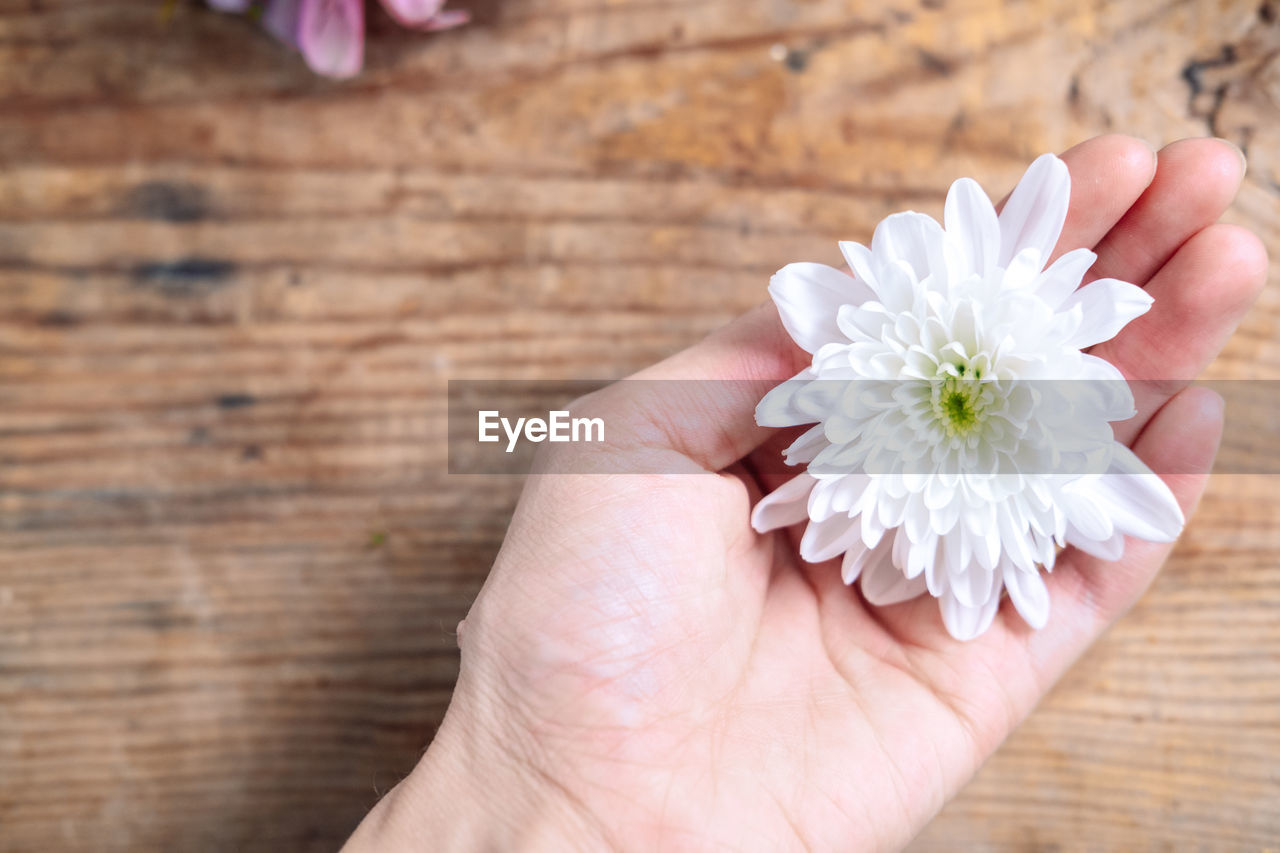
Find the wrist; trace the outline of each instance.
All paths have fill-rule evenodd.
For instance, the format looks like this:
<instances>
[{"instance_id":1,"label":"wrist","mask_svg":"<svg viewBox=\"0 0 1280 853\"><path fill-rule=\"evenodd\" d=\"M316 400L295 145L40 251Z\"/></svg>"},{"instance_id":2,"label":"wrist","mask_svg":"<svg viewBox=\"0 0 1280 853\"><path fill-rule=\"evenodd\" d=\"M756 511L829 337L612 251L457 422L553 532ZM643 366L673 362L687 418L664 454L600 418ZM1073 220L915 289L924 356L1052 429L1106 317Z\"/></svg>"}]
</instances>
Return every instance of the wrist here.
<instances>
[{"instance_id":1,"label":"wrist","mask_svg":"<svg viewBox=\"0 0 1280 853\"><path fill-rule=\"evenodd\" d=\"M520 736L511 732L512 727L460 707L456 698L431 745L412 773L375 806L348 842L343 853L414 851L563 851L608 849L612 846L594 816L544 768Z\"/></svg>"}]
</instances>

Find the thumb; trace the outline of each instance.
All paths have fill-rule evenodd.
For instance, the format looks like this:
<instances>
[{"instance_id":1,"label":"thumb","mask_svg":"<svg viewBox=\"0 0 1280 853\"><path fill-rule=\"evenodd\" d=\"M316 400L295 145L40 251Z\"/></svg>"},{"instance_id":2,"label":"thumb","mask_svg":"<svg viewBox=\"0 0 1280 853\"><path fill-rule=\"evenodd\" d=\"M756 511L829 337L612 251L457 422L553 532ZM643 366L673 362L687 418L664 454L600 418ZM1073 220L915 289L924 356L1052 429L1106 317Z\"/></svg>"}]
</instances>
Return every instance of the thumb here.
<instances>
[{"instance_id":1,"label":"thumb","mask_svg":"<svg viewBox=\"0 0 1280 853\"><path fill-rule=\"evenodd\" d=\"M766 302L691 347L632 376L589 395L572 408L602 417L610 426L609 454L631 454L648 451L692 462L691 470L720 471L751 452L777 431L756 425L754 408L767 391L803 368L809 357L794 344L783 327L775 306ZM647 463L641 467L667 472L676 470L672 465Z\"/></svg>"}]
</instances>

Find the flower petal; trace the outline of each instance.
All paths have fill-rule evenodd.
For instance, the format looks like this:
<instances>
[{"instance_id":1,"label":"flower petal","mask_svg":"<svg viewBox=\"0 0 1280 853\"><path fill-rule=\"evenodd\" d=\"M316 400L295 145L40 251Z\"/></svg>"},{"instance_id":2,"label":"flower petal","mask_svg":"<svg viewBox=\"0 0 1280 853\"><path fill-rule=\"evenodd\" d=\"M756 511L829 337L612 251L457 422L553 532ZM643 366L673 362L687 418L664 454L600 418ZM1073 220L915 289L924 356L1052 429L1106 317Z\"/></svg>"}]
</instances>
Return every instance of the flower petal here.
<instances>
[{"instance_id":1,"label":"flower petal","mask_svg":"<svg viewBox=\"0 0 1280 853\"><path fill-rule=\"evenodd\" d=\"M820 563L838 556L861 541L861 524L845 515L833 515L821 521L810 520L800 542L799 551L802 558L811 563Z\"/></svg>"},{"instance_id":2,"label":"flower petal","mask_svg":"<svg viewBox=\"0 0 1280 853\"><path fill-rule=\"evenodd\" d=\"M911 306L917 281L911 265L901 259L892 261L874 255L872 250L859 243L843 241L839 244L842 253L858 280L868 287L876 300L886 308L891 314L905 310Z\"/></svg>"},{"instance_id":3,"label":"flower petal","mask_svg":"<svg viewBox=\"0 0 1280 853\"><path fill-rule=\"evenodd\" d=\"M788 465L797 465L809 463L824 449L829 445L822 424L817 424L804 433L783 452L784 462Z\"/></svg>"},{"instance_id":4,"label":"flower petal","mask_svg":"<svg viewBox=\"0 0 1280 853\"><path fill-rule=\"evenodd\" d=\"M945 236L941 225L930 216L913 211L906 211L888 216L878 224L874 232L871 248L873 258L886 266L896 262L905 263L912 271L917 281L922 282L931 275L935 278L935 287L945 283L948 273L945 252ZM877 277L883 278L878 269Z\"/></svg>"},{"instance_id":5,"label":"flower petal","mask_svg":"<svg viewBox=\"0 0 1280 853\"><path fill-rule=\"evenodd\" d=\"M262 25L269 33L282 42L296 47L298 40L298 26L301 8L302 0L270 0L264 10L261 21Z\"/></svg>"},{"instance_id":6,"label":"flower petal","mask_svg":"<svg viewBox=\"0 0 1280 853\"><path fill-rule=\"evenodd\" d=\"M1018 290L1029 287L1036 281L1039 274L1044 265L1044 257L1036 247L1027 247L1015 254L1008 264L1006 272L1003 278L1003 287L1008 290Z\"/></svg>"},{"instance_id":7,"label":"flower petal","mask_svg":"<svg viewBox=\"0 0 1280 853\"><path fill-rule=\"evenodd\" d=\"M878 513L873 508L862 511L859 516L863 542L869 548L874 548L880 543L886 531L885 526L878 521Z\"/></svg>"},{"instance_id":8,"label":"flower petal","mask_svg":"<svg viewBox=\"0 0 1280 853\"><path fill-rule=\"evenodd\" d=\"M1111 339L1128 323L1149 310L1154 300L1146 291L1132 284L1115 279L1108 278L1097 280L1075 291L1060 304L1059 312L1068 312L1079 306L1083 309L1083 322L1065 344L1070 347L1080 349Z\"/></svg>"},{"instance_id":9,"label":"flower petal","mask_svg":"<svg viewBox=\"0 0 1280 853\"><path fill-rule=\"evenodd\" d=\"M751 520L753 528L760 534L791 525L806 519L809 494L817 480L807 473L801 473L762 498L753 509Z\"/></svg>"},{"instance_id":10,"label":"flower petal","mask_svg":"<svg viewBox=\"0 0 1280 853\"><path fill-rule=\"evenodd\" d=\"M1136 407L1131 388L1119 369L1104 359L1088 354L1082 354L1078 378L1082 383L1076 393L1085 394L1092 392L1096 395L1100 416L1109 422L1126 420L1136 414Z\"/></svg>"},{"instance_id":11,"label":"flower petal","mask_svg":"<svg viewBox=\"0 0 1280 853\"><path fill-rule=\"evenodd\" d=\"M872 297L870 289L849 275L832 267L815 263L794 263L783 268L771 278L769 290L787 331L795 342L807 352L816 353L825 343L846 341L837 325L837 317L840 306L848 304L858 304Z\"/></svg>"},{"instance_id":12,"label":"flower petal","mask_svg":"<svg viewBox=\"0 0 1280 853\"><path fill-rule=\"evenodd\" d=\"M857 505L870 482L870 477L863 474L850 474L830 479L819 479L810 495L808 506L809 517L813 520L822 520L838 514L847 519L852 519L853 507Z\"/></svg>"},{"instance_id":13,"label":"flower petal","mask_svg":"<svg viewBox=\"0 0 1280 853\"><path fill-rule=\"evenodd\" d=\"M1043 272L1038 281L1036 293L1048 306L1056 311L1065 299L1079 287L1084 275L1096 260L1096 254L1089 249L1079 248L1068 252L1061 256Z\"/></svg>"},{"instance_id":14,"label":"flower petal","mask_svg":"<svg viewBox=\"0 0 1280 853\"><path fill-rule=\"evenodd\" d=\"M399 23L404 26L413 27L424 25L439 13L446 0L381 0L382 5L391 16Z\"/></svg>"},{"instance_id":15,"label":"flower petal","mask_svg":"<svg viewBox=\"0 0 1280 853\"><path fill-rule=\"evenodd\" d=\"M851 585L857 580L865 566L875 556L875 549L870 549L860 542L846 551L842 560L842 580L847 585Z\"/></svg>"},{"instance_id":16,"label":"flower petal","mask_svg":"<svg viewBox=\"0 0 1280 853\"><path fill-rule=\"evenodd\" d=\"M987 600L976 607L967 607L960 602L952 591L945 593L939 601L944 625L953 638L962 642L971 640L979 636L989 628L998 609L1003 584L999 581L993 585L992 591Z\"/></svg>"},{"instance_id":17,"label":"flower petal","mask_svg":"<svg viewBox=\"0 0 1280 853\"><path fill-rule=\"evenodd\" d=\"M1039 570L1026 571L1018 568L1010 561L1004 560L1001 567L1004 584L1016 609L1025 622L1034 629L1041 629L1047 624L1050 607L1049 592Z\"/></svg>"},{"instance_id":18,"label":"flower petal","mask_svg":"<svg viewBox=\"0 0 1280 853\"><path fill-rule=\"evenodd\" d=\"M971 562L965 571L950 575L949 589L961 605L968 607L981 607L990 597L993 586L999 586L1000 570L986 569L976 562Z\"/></svg>"},{"instance_id":19,"label":"flower petal","mask_svg":"<svg viewBox=\"0 0 1280 853\"><path fill-rule=\"evenodd\" d=\"M298 45L311 69L321 75L337 78L347 78L359 73L363 60L364 21L362 0L302 0L298 24Z\"/></svg>"},{"instance_id":20,"label":"flower petal","mask_svg":"<svg viewBox=\"0 0 1280 853\"><path fill-rule=\"evenodd\" d=\"M813 418L794 406L796 396L816 377L811 368L805 368L793 377L772 388L757 405L755 412L755 418L758 425L769 427L786 427L815 422Z\"/></svg>"},{"instance_id":21,"label":"flower petal","mask_svg":"<svg viewBox=\"0 0 1280 853\"><path fill-rule=\"evenodd\" d=\"M856 278L865 284L874 292L879 292L878 283L873 264L874 260L870 249L862 244L851 241L840 241L838 245L845 259Z\"/></svg>"},{"instance_id":22,"label":"flower petal","mask_svg":"<svg viewBox=\"0 0 1280 853\"><path fill-rule=\"evenodd\" d=\"M1120 559L1123 555L1124 547L1124 533L1116 529L1111 536L1104 540L1095 539L1085 535L1072 525L1068 524L1065 533L1064 540L1066 544L1077 548L1081 551L1102 560L1113 561Z\"/></svg>"},{"instance_id":23,"label":"flower petal","mask_svg":"<svg viewBox=\"0 0 1280 853\"><path fill-rule=\"evenodd\" d=\"M1001 230L1000 266L1007 266L1014 256L1026 248L1038 248L1042 260L1048 260L1059 238L1067 213L1070 197L1070 177L1065 163L1052 154L1044 154L1033 162L1007 201L998 218Z\"/></svg>"},{"instance_id":24,"label":"flower petal","mask_svg":"<svg viewBox=\"0 0 1280 853\"><path fill-rule=\"evenodd\" d=\"M868 560L862 571L861 588L864 596L871 605L886 606L915 598L926 591L926 582L923 574L911 579L906 578L902 571L894 566L891 554L893 547L887 542L875 549L874 559Z\"/></svg>"},{"instance_id":25,"label":"flower petal","mask_svg":"<svg viewBox=\"0 0 1280 853\"><path fill-rule=\"evenodd\" d=\"M1181 533L1185 519L1176 498L1161 478L1150 470L1127 446L1117 443L1112 463L1107 473L1097 478L1091 491L1100 508L1109 515L1116 529L1132 536L1154 542L1171 542Z\"/></svg>"},{"instance_id":26,"label":"flower petal","mask_svg":"<svg viewBox=\"0 0 1280 853\"><path fill-rule=\"evenodd\" d=\"M432 18L416 28L425 31L439 31L458 27L470 22L471 18L470 12L465 10L442 10Z\"/></svg>"},{"instance_id":27,"label":"flower petal","mask_svg":"<svg viewBox=\"0 0 1280 853\"><path fill-rule=\"evenodd\" d=\"M962 277L971 274L982 274L998 264L1001 241L1001 232L997 215L989 198L976 181L969 178L961 178L953 183L946 198L944 213L945 232L955 239L955 244L959 251L960 272Z\"/></svg>"},{"instance_id":28,"label":"flower petal","mask_svg":"<svg viewBox=\"0 0 1280 853\"><path fill-rule=\"evenodd\" d=\"M1114 533L1114 525L1109 516L1093 498L1088 485L1093 479L1074 481L1063 488L1059 494L1059 505L1074 529L1081 537L1093 541L1105 541L1111 538Z\"/></svg>"}]
</instances>

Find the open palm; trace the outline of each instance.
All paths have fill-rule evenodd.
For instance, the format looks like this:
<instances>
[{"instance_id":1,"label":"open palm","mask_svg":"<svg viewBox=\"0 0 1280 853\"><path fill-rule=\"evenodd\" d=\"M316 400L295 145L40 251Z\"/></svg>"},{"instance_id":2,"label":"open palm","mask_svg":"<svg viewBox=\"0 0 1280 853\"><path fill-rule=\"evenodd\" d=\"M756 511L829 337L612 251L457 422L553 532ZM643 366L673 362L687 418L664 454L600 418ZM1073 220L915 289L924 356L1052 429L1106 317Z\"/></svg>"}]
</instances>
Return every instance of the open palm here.
<instances>
[{"instance_id":1,"label":"open palm","mask_svg":"<svg viewBox=\"0 0 1280 853\"><path fill-rule=\"evenodd\" d=\"M794 529L760 536L748 525L751 506L785 477L770 474L786 438L756 427L751 414L761 394L808 359L790 343L772 306L765 306L637 378L744 380L720 385L714 399L669 392L638 405L626 383L604 390L595 404L650 414L623 439L623 452L647 455L678 475L604 474L531 478L496 564L461 633L463 670L446 722L423 762L396 798L439 798L444 777L488 794L518 790L489 828L510 843L516 838L562 848L892 849L905 843L963 785L1079 654L1143 592L1170 547L1130 540L1122 562L1104 564L1071 549L1062 555L1049 582L1052 612L1047 628L1031 632L1005 601L990 631L968 644L949 638L930 596L878 609L842 583L837 561L812 566L799 560ZM1072 174L1072 207L1057 251L1086 246L1099 254L1089 279L1110 276L1143 285L1156 299L1152 311L1094 350L1132 378L1161 380L1135 388L1139 414L1115 429L1170 485L1188 514L1201 493L1221 431L1221 403L1213 393L1185 387L1218 352L1265 280L1266 254L1251 233L1215 222L1235 193L1244 168L1235 149L1216 140L1189 140L1165 147L1157 161L1141 141L1117 136L1093 139L1062 155Z\"/></svg>"}]
</instances>

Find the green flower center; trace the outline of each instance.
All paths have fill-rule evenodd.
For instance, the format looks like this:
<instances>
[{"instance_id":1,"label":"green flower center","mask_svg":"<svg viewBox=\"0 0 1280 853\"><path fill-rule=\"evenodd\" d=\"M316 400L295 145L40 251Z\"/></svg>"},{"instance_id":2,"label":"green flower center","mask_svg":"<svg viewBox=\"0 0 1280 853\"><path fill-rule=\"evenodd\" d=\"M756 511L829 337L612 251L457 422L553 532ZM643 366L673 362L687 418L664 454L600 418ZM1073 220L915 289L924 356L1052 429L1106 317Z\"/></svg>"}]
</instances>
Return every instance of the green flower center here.
<instances>
[{"instance_id":1,"label":"green flower center","mask_svg":"<svg viewBox=\"0 0 1280 853\"><path fill-rule=\"evenodd\" d=\"M949 377L933 387L933 410L940 424L949 436L958 437L969 435L985 420L985 411L987 400L981 383L972 379L965 379L957 377Z\"/></svg>"},{"instance_id":2,"label":"green flower center","mask_svg":"<svg viewBox=\"0 0 1280 853\"><path fill-rule=\"evenodd\" d=\"M957 391L953 391L945 394L941 402L944 413L954 427L959 430L966 430L976 422L977 417L970 400L967 396Z\"/></svg>"}]
</instances>

